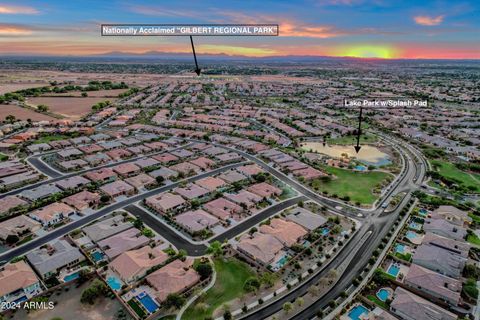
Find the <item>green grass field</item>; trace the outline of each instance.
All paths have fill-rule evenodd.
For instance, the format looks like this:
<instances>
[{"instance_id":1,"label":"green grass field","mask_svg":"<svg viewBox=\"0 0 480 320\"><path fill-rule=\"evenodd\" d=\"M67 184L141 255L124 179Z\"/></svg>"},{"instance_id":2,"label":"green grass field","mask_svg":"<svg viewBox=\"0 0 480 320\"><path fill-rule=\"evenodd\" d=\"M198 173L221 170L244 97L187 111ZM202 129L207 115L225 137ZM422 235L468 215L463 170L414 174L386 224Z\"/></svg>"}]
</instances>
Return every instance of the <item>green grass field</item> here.
<instances>
[{"instance_id":1,"label":"green grass field","mask_svg":"<svg viewBox=\"0 0 480 320\"><path fill-rule=\"evenodd\" d=\"M54 134L56 135L49 135L43 136L34 141L34 144L47 143L52 141L65 140L71 138L70 136L58 134Z\"/></svg>"},{"instance_id":2,"label":"green grass field","mask_svg":"<svg viewBox=\"0 0 480 320\"><path fill-rule=\"evenodd\" d=\"M356 139L358 138L354 135L346 135L348 136L344 136L335 138L328 138L327 141L328 144L349 145L353 145L356 144ZM367 135L362 135L360 138L360 143L363 144L374 143L378 141L378 137L375 135L369 134L365 134Z\"/></svg>"},{"instance_id":3,"label":"green grass field","mask_svg":"<svg viewBox=\"0 0 480 320\"><path fill-rule=\"evenodd\" d=\"M480 238L479 238L474 234L472 233L467 236L467 241L472 244L479 246L480 246Z\"/></svg>"},{"instance_id":4,"label":"green grass field","mask_svg":"<svg viewBox=\"0 0 480 320\"><path fill-rule=\"evenodd\" d=\"M246 264L236 259L228 259L224 261L223 259L218 259L214 261L217 278L214 286L210 289L193 305L188 308L183 315L182 319L195 319L202 320L211 316L214 311L225 303L241 296L244 294L243 286L245 281L250 277L254 276L255 274L251 268ZM203 304L204 308L201 307Z\"/></svg>"},{"instance_id":5,"label":"green grass field","mask_svg":"<svg viewBox=\"0 0 480 320\"><path fill-rule=\"evenodd\" d=\"M438 173L443 176L449 179L454 179L455 181L459 181L459 183L467 188L474 188L475 192L480 192L480 174L475 174L469 173L459 170L454 164L439 160L431 160L430 162L434 168L437 168Z\"/></svg>"},{"instance_id":6,"label":"green grass field","mask_svg":"<svg viewBox=\"0 0 480 320\"><path fill-rule=\"evenodd\" d=\"M390 175L388 173L375 171L371 172L358 172L350 170L325 166L323 169L329 173L333 174L336 178L329 182L324 182L319 179L312 181L312 186L315 190L317 187L320 192L327 191L330 196L335 194L340 198L348 196L353 203L358 202L362 204L373 204L378 197L372 193L374 188Z\"/></svg>"},{"instance_id":7,"label":"green grass field","mask_svg":"<svg viewBox=\"0 0 480 320\"><path fill-rule=\"evenodd\" d=\"M8 160L9 157L6 155L2 153L0 153L0 161L4 161Z\"/></svg>"},{"instance_id":8,"label":"green grass field","mask_svg":"<svg viewBox=\"0 0 480 320\"><path fill-rule=\"evenodd\" d=\"M369 300L386 310L390 309L389 308L387 304L376 297L377 296L372 295L368 295L367 298Z\"/></svg>"}]
</instances>

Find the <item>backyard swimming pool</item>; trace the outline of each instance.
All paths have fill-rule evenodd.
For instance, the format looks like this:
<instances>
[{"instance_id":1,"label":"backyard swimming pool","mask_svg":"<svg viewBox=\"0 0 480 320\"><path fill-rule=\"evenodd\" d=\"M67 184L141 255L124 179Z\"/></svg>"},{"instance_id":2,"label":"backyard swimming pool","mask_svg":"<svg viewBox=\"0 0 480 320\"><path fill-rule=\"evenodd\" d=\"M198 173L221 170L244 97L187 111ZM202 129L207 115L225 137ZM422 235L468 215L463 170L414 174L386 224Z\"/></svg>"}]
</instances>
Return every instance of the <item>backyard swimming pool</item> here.
<instances>
[{"instance_id":1,"label":"backyard swimming pool","mask_svg":"<svg viewBox=\"0 0 480 320\"><path fill-rule=\"evenodd\" d=\"M421 225L415 222L410 222L409 226L410 228L415 230L419 230L421 229Z\"/></svg>"},{"instance_id":2,"label":"backyard swimming pool","mask_svg":"<svg viewBox=\"0 0 480 320\"><path fill-rule=\"evenodd\" d=\"M78 271L74 273L68 275L63 278L64 282L67 282L72 281L79 278L79 273Z\"/></svg>"},{"instance_id":3,"label":"backyard swimming pool","mask_svg":"<svg viewBox=\"0 0 480 320\"><path fill-rule=\"evenodd\" d=\"M387 271L388 274L396 278L398 275L400 270L399 266L396 265L392 263L389 267Z\"/></svg>"},{"instance_id":4,"label":"backyard swimming pool","mask_svg":"<svg viewBox=\"0 0 480 320\"><path fill-rule=\"evenodd\" d=\"M110 276L107 278L107 282L110 287L114 290L117 291L121 289L122 284L120 280L114 276Z\"/></svg>"},{"instance_id":5,"label":"backyard swimming pool","mask_svg":"<svg viewBox=\"0 0 480 320\"><path fill-rule=\"evenodd\" d=\"M395 252L398 253L402 253L402 255L405 251L405 246L402 244L397 244L395 248Z\"/></svg>"},{"instance_id":6,"label":"backyard swimming pool","mask_svg":"<svg viewBox=\"0 0 480 320\"><path fill-rule=\"evenodd\" d=\"M95 261L93 262L98 262L104 259L104 257L103 253L99 252L100 251L96 251L91 254L92 258Z\"/></svg>"},{"instance_id":7,"label":"backyard swimming pool","mask_svg":"<svg viewBox=\"0 0 480 320\"><path fill-rule=\"evenodd\" d=\"M419 210L419 214L423 216L426 216L428 212L427 210L422 208L422 209Z\"/></svg>"},{"instance_id":8,"label":"backyard swimming pool","mask_svg":"<svg viewBox=\"0 0 480 320\"><path fill-rule=\"evenodd\" d=\"M367 308L362 305L357 305L348 313L348 317L353 320L359 320L361 315L366 314L369 312Z\"/></svg>"},{"instance_id":9,"label":"backyard swimming pool","mask_svg":"<svg viewBox=\"0 0 480 320\"><path fill-rule=\"evenodd\" d=\"M323 228L321 231L321 235L326 236L324 235L328 235L330 231L329 228Z\"/></svg>"},{"instance_id":10,"label":"backyard swimming pool","mask_svg":"<svg viewBox=\"0 0 480 320\"><path fill-rule=\"evenodd\" d=\"M409 240L413 240L418 238L418 234L412 231L407 231L406 236Z\"/></svg>"},{"instance_id":11,"label":"backyard swimming pool","mask_svg":"<svg viewBox=\"0 0 480 320\"><path fill-rule=\"evenodd\" d=\"M377 296L381 301L385 302L389 297L389 295L390 295L388 290L383 288L381 289L377 292Z\"/></svg>"},{"instance_id":12,"label":"backyard swimming pool","mask_svg":"<svg viewBox=\"0 0 480 320\"><path fill-rule=\"evenodd\" d=\"M146 293L142 293L137 296L137 298L139 301L145 308L150 314L155 312L158 308L158 306L152 298L147 294Z\"/></svg>"}]
</instances>

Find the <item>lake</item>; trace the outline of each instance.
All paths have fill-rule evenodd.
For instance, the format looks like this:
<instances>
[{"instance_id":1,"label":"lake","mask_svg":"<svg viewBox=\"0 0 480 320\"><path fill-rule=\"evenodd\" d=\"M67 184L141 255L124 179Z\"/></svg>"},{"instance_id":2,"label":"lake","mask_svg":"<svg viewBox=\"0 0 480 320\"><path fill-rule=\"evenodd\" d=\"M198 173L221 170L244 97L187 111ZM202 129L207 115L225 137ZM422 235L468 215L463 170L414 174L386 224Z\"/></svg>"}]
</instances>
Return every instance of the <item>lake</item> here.
<instances>
[{"instance_id":1,"label":"lake","mask_svg":"<svg viewBox=\"0 0 480 320\"><path fill-rule=\"evenodd\" d=\"M307 151L311 151L321 153L333 157L337 158L341 158L343 153L348 155L348 157L355 158L360 161L368 165L381 166L390 164L391 162L389 155L383 152L376 147L370 145L366 145L362 146L358 154L356 153L353 145L349 146L339 145L326 145L324 146L322 142L306 142L301 144L302 149Z\"/></svg>"}]
</instances>

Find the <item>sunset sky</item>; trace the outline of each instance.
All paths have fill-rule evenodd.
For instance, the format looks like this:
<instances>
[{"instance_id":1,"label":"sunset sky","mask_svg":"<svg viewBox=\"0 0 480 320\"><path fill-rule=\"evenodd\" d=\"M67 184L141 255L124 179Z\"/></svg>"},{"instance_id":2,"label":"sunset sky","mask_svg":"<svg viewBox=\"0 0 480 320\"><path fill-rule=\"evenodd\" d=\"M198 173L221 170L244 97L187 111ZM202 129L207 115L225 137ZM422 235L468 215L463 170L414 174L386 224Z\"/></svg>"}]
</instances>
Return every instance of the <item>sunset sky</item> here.
<instances>
[{"instance_id":1,"label":"sunset sky","mask_svg":"<svg viewBox=\"0 0 480 320\"><path fill-rule=\"evenodd\" d=\"M48 1L14 1L0 2L0 55L83 55L100 54L115 51L141 53L150 51L173 52L191 52L190 43L187 37L100 37L100 24L107 23L167 24L172 23L198 24L203 23L275 23L280 25L280 37L196 37L196 53L222 53L232 55L259 56L309 55L316 56L344 56L386 58L423 58L480 59L480 2L475 0L469 1L427 1L375 0L371 1L353 0L322 0L300 1L291 0L233 1L201 0L165 1L88 0Z\"/></svg>"}]
</instances>

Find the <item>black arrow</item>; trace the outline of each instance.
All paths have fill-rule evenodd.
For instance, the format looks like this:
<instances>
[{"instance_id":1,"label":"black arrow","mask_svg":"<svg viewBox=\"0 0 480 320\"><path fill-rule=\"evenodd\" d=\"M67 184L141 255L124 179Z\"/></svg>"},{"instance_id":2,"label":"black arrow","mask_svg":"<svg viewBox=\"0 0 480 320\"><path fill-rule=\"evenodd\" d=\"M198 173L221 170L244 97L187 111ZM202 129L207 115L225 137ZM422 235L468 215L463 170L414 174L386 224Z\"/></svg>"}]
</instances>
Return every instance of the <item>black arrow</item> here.
<instances>
[{"instance_id":1,"label":"black arrow","mask_svg":"<svg viewBox=\"0 0 480 320\"><path fill-rule=\"evenodd\" d=\"M357 154L359 152L361 148L359 144L360 142L361 130L362 112L362 107L360 107L359 123L357 131L357 145L354 147Z\"/></svg>"},{"instance_id":2,"label":"black arrow","mask_svg":"<svg viewBox=\"0 0 480 320\"><path fill-rule=\"evenodd\" d=\"M196 67L195 71L198 76L200 75L201 71L201 70L198 66L195 50L193 42L192 36L190 36L191 44L194 57L194 59Z\"/></svg>"}]
</instances>

